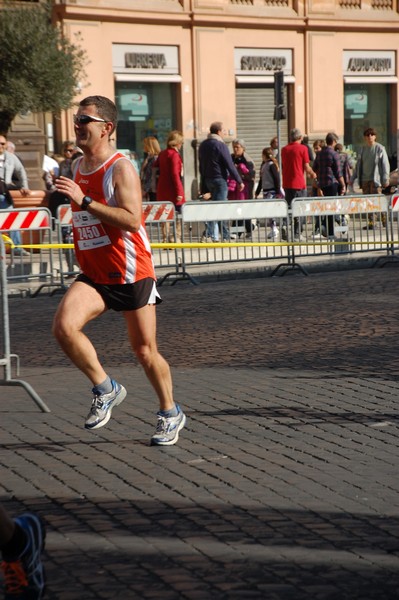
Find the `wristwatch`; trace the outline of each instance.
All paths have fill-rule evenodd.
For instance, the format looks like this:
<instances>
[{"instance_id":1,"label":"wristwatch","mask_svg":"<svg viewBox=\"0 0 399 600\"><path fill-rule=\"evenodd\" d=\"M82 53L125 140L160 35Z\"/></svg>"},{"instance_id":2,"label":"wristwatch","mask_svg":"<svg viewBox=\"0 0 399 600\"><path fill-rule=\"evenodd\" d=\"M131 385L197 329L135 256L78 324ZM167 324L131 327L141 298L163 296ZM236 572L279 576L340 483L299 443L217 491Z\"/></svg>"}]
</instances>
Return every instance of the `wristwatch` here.
<instances>
[{"instance_id":1,"label":"wristwatch","mask_svg":"<svg viewBox=\"0 0 399 600\"><path fill-rule=\"evenodd\" d=\"M82 200L82 202L81 206L82 210L87 210L88 206L93 202L93 199L92 198L88 196L84 196Z\"/></svg>"}]
</instances>

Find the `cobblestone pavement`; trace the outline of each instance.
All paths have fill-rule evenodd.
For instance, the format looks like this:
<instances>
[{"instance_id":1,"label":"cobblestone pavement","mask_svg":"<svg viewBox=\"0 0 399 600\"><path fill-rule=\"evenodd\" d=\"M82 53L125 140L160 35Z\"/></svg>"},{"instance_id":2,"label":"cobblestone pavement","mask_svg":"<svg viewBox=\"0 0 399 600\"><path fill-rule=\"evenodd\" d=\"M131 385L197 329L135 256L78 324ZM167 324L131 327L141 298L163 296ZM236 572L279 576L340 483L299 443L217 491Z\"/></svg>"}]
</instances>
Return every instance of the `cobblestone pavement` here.
<instances>
[{"instance_id":1,"label":"cobblestone pavement","mask_svg":"<svg viewBox=\"0 0 399 600\"><path fill-rule=\"evenodd\" d=\"M21 377L31 384L53 411L42 414L21 387L2 387L0 410L0 498L11 511L36 510L47 523L47 598L54 600L129 599L168 600L336 600L389 600L399 597L398 453L399 329L398 312L399 280L396 266L379 269L202 284L196 287L186 283L162 287L163 304L158 309L159 347L173 367L176 396L189 417L177 446L160 449L147 445L155 425L156 404L152 390L130 353L121 316L110 312L87 328L109 370L130 392L107 426L95 432L84 431L83 422L91 402L90 386L63 355L50 335L50 323L61 295L10 299L11 350L21 358Z\"/></svg>"}]
</instances>

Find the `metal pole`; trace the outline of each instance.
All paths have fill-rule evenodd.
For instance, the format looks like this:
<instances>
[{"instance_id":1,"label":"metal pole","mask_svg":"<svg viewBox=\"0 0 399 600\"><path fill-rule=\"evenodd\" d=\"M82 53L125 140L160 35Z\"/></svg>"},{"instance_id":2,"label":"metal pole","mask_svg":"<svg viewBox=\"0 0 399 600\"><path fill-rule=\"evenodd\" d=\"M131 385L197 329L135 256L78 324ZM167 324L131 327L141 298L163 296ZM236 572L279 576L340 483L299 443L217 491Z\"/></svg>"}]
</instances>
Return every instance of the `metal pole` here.
<instances>
[{"instance_id":1,"label":"metal pole","mask_svg":"<svg viewBox=\"0 0 399 600\"><path fill-rule=\"evenodd\" d=\"M10 337L9 320L8 297L6 271L6 258L5 245L0 232L0 283L1 305L2 320L3 340L3 358L0 358L0 365L4 365L4 379L0 381L0 386L19 386L23 387L43 412L49 413L50 409L46 405L31 386L25 381L11 378L11 356L18 359L18 355L11 355L10 351Z\"/></svg>"}]
</instances>

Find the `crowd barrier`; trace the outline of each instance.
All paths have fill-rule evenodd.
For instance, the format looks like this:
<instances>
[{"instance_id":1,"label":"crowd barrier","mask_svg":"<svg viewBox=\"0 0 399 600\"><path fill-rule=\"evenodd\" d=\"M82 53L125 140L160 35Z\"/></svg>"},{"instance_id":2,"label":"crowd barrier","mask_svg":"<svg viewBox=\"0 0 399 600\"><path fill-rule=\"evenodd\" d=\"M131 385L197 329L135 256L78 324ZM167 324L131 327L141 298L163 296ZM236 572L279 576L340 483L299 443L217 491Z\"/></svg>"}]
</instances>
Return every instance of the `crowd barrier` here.
<instances>
[{"instance_id":1,"label":"crowd barrier","mask_svg":"<svg viewBox=\"0 0 399 600\"><path fill-rule=\"evenodd\" d=\"M7 266L7 281L26 281L32 279L54 279L53 254L43 247L46 243L51 243L52 236L51 225L51 214L47 208L37 207L39 208L29 208L0 210L0 232L5 233L12 239L15 232L20 232L22 246L28 247L33 245L37 246L34 250L27 252L24 248L16 247L11 243L7 248L10 260Z\"/></svg>"},{"instance_id":2,"label":"crowd barrier","mask_svg":"<svg viewBox=\"0 0 399 600\"><path fill-rule=\"evenodd\" d=\"M3 368L3 379L0 379L0 386L19 386L23 387L43 412L51 412L47 406L35 391L30 384L23 380L12 378L12 366L11 361L15 358L17 365L17 375L19 375L19 356L15 354L11 354L10 343L9 311L8 304L7 282L6 271L6 254L5 245L2 237L0 234L0 289L1 311L1 327L0 332L2 340L2 357L0 354L0 364Z\"/></svg>"},{"instance_id":3,"label":"crowd barrier","mask_svg":"<svg viewBox=\"0 0 399 600\"><path fill-rule=\"evenodd\" d=\"M174 242L176 238L176 213L174 204L170 202L155 202L151 203L143 203L143 211L146 228L151 245L161 245L166 237L167 241ZM56 215L55 226L59 246L58 251L58 257L60 281L60 286L65 286L65 279L73 277L76 273L73 267L77 266L76 258L72 248L62 248L63 244L72 243L72 211L69 203L58 207ZM166 266L175 268L174 274L179 268L179 262L176 249L172 250L166 246L158 249L153 247L153 252L156 265L162 267ZM66 267L64 263L63 256L66 260Z\"/></svg>"},{"instance_id":4,"label":"crowd barrier","mask_svg":"<svg viewBox=\"0 0 399 600\"><path fill-rule=\"evenodd\" d=\"M307 275L302 262L304 258L325 256L332 260L338 255L352 255L365 252L379 255L376 261L396 260L399 242L398 214L399 210L399 194L389 197L377 194L294 199L290 210L285 200L203 201L191 201L184 204L181 215L177 215L173 204L168 202L143 203L145 222L152 249L156 268L167 273L159 278L160 285L169 277L175 280L187 279L196 284L195 278L188 272L199 266L237 263L254 264L262 262L262 266L272 267L272 276L281 269L298 268ZM73 246L64 242L70 241L71 211L69 204L59 207L54 226L54 244L52 237L50 212L43 208L0 211L0 230L18 229L21 222L32 240L37 235L42 243L36 244L23 243L25 248L38 250L39 255L17 256L12 249L7 273L9 281L26 278L47 278L42 287L66 287L65 279L76 275ZM225 222L233 236L227 243L203 243L206 232L206 222ZM182 236L182 243L175 243L177 233ZM47 262L50 266L50 273L42 266Z\"/></svg>"}]
</instances>

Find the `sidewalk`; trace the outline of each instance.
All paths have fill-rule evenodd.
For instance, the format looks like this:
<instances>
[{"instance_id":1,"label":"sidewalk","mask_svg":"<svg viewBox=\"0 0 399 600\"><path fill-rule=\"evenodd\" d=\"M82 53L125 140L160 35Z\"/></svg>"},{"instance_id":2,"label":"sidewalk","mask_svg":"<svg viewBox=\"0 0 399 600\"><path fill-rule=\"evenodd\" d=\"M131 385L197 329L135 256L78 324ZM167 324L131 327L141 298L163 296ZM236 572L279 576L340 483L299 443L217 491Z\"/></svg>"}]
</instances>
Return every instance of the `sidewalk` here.
<instances>
[{"instance_id":1,"label":"sidewalk","mask_svg":"<svg viewBox=\"0 0 399 600\"><path fill-rule=\"evenodd\" d=\"M294 276L162 286L163 303L158 308L159 348L173 367L176 397L189 417L177 446L160 449L147 445L155 426L156 399L143 374L131 356L121 316L111 312L87 328L109 372L125 384L129 394L106 427L91 433L82 428L91 400L89 383L67 361L50 335L51 320L61 295L10 299L11 351L21 356L21 374L49 406L52 413L42 414L21 387L2 387L0 410L0 499L13 513L34 509L46 520L48 600L253 600L389 600L397 597L399 585L398 464L399 323L398 318L399 279L396 267Z\"/></svg>"}]
</instances>

